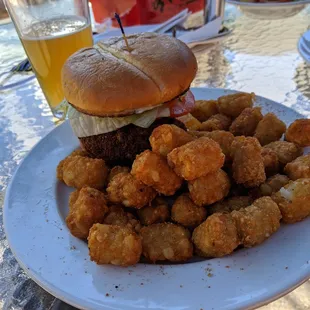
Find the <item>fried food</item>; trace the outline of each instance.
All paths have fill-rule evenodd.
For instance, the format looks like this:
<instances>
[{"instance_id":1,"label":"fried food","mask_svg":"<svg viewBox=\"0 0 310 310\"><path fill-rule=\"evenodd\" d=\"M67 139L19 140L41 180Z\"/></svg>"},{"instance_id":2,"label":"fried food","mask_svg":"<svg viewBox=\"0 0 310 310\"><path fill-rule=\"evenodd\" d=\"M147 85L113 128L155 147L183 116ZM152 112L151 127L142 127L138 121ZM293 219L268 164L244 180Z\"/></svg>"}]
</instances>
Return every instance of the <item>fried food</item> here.
<instances>
[{"instance_id":1,"label":"fried food","mask_svg":"<svg viewBox=\"0 0 310 310\"><path fill-rule=\"evenodd\" d=\"M287 176L279 174L277 174L270 177L263 183L257 188L253 189L250 193L251 197L256 198L256 199L264 196L272 196L272 194L278 191L290 181L290 180Z\"/></svg>"},{"instance_id":2,"label":"fried food","mask_svg":"<svg viewBox=\"0 0 310 310\"><path fill-rule=\"evenodd\" d=\"M236 136L253 136L253 135L258 124L263 117L260 107L256 107L252 108L245 108L235 120L234 120L229 128L229 131Z\"/></svg>"},{"instance_id":3,"label":"fried food","mask_svg":"<svg viewBox=\"0 0 310 310\"><path fill-rule=\"evenodd\" d=\"M262 146L278 140L282 137L283 133L286 131L286 127L285 123L278 118L275 114L271 113L267 113L263 118L258 124L254 135L259 141Z\"/></svg>"},{"instance_id":4,"label":"fried food","mask_svg":"<svg viewBox=\"0 0 310 310\"><path fill-rule=\"evenodd\" d=\"M233 211L231 214L236 224L237 229L240 240L242 245L247 248L255 246L260 244L267 239L280 228L281 214L279 208L275 202L269 197L263 197L254 201L252 205L246 208L237 211Z\"/></svg>"},{"instance_id":5,"label":"fried food","mask_svg":"<svg viewBox=\"0 0 310 310\"><path fill-rule=\"evenodd\" d=\"M127 266L134 265L139 262L142 251L142 246L141 237L132 230L131 228L114 225L98 224L94 224L90 230L88 241L89 253L91 260L96 262L98 264L111 264L121 266Z\"/></svg>"},{"instance_id":6,"label":"fried food","mask_svg":"<svg viewBox=\"0 0 310 310\"><path fill-rule=\"evenodd\" d=\"M87 152L84 150L80 148L78 148L76 149L64 159L60 161L57 167L56 174L58 180L63 181L63 166L67 158L68 159L70 157L76 156L89 157Z\"/></svg>"},{"instance_id":7,"label":"fried food","mask_svg":"<svg viewBox=\"0 0 310 310\"><path fill-rule=\"evenodd\" d=\"M217 130L209 132L200 131L202 132L197 131L193 134L198 133L197 137L204 137L202 136L209 138L213 140L219 144L225 156L225 162L227 162L231 161L231 155L230 157L231 147L232 142L234 139L234 135L231 133L227 131Z\"/></svg>"},{"instance_id":8,"label":"fried food","mask_svg":"<svg viewBox=\"0 0 310 310\"><path fill-rule=\"evenodd\" d=\"M111 225L115 225L127 227L133 229L137 232L139 232L141 228L141 224L140 223L132 213L128 212L125 211L124 208L118 205L113 205L111 206L110 206L108 211L102 223L104 224Z\"/></svg>"},{"instance_id":9,"label":"fried food","mask_svg":"<svg viewBox=\"0 0 310 310\"><path fill-rule=\"evenodd\" d=\"M291 124L287 130L285 135L285 139L290 142L292 142L300 146L310 146L310 119L297 119Z\"/></svg>"},{"instance_id":10,"label":"fried food","mask_svg":"<svg viewBox=\"0 0 310 310\"><path fill-rule=\"evenodd\" d=\"M217 213L232 212L232 211L247 207L253 202L252 198L249 196L235 196L223 200L218 202L213 205L209 206L207 210L209 214Z\"/></svg>"},{"instance_id":11,"label":"fried food","mask_svg":"<svg viewBox=\"0 0 310 310\"><path fill-rule=\"evenodd\" d=\"M166 160L166 158L153 152L147 150L137 156L132 166L131 173L139 180L145 184L154 188L158 192L164 195L169 196L174 194L181 186L183 181L169 166Z\"/></svg>"},{"instance_id":12,"label":"fried food","mask_svg":"<svg viewBox=\"0 0 310 310\"><path fill-rule=\"evenodd\" d=\"M171 217L173 221L186 227L191 228L197 227L200 224L206 219L207 213L206 209L204 207L195 205L187 193L178 197L174 203L171 210Z\"/></svg>"},{"instance_id":13,"label":"fried food","mask_svg":"<svg viewBox=\"0 0 310 310\"><path fill-rule=\"evenodd\" d=\"M83 239L87 239L90 229L94 224L98 223L102 223L105 215L108 211L107 203L105 197L103 193L95 189L89 187L85 187L80 190L76 190L70 195L69 204L69 213L66 219L66 224L70 231L75 237Z\"/></svg>"},{"instance_id":14,"label":"fried food","mask_svg":"<svg viewBox=\"0 0 310 310\"><path fill-rule=\"evenodd\" d=\"M114 176L108 185L107 190L108 200L114 203L120 203L127 207L131 207L139 209L151 203L151 201L156 197L156 191L152 188L146 185L137 179L131 174L127 172L121 172Z\"/></svg>"},{"instance_id":15,"label":"fried food","mask_svg":"<svg viewBox=\"0 0 310 310\"><path fill-rule=\"evenodd\" d=\"M228 175L221 169L215 172L188 182L188 186L191 199L196 205L201 206L209 205L218 201L222 199L228 195L230 187L230 181Z\"/></svg>"},{"instance_id":16,"label":"fried food","mask_svg":"<svg viewBox=\"0 0 310 310\"><path fill-rule=\"evenodd\" d=\"M175 148L183 145L195 139L194 137L182 129L174 125L162 125L154 129L149 139L152 149L152 151L158 154L165 156Z\"/></svg>"},{"instance_id":17,"label":"fried food","mask_svg":"<svg viewBox=\"0 0 310 310\"><path fill-rule=\"evenodd\" d=\"M291 162L302 154L302 148L298 146L293 143L285 141L276 141L268 144L263 147L266 148L271 149L277 153L279 161L279 163L283 166L290 162Z\"/></svg>"},{"instance_id":18,"label":"fried food","mask_svg":"<svg viewBox=\"0 0 310 310\"><path fill-rule=\"evenodd\" d=\"M227 255L231 253L236 249L239 244L237 229L231 215L223 213L215 213L210 216L201 224L196 228L193 233L192 240L195 246L196 252L199 256L208 257L221 257Z\"/></svg>"},{"instance_id":19,"label":"fried food","mask_svg":"<svg viewBox=\"0 0 310 310\"><path fill-rule=\"evenodd\" d=\"M114 166L110 171L108 178L108 184L112 179L113 177L119 173L124 172L130 173L128 172L130 172L130 168L125 166Z\"/></svg>"},{"instance_id":20,"label":"fried food","mask_svg":"<svg viewBox=\"0 0 310 310\"><path fill-rule=\"evenodd\" d=\"M160 197L156 197L152 202L151 205L145 207L137 211L138 216L142 224L147 226L152 224L165 222L169 220L170 216L170 212L168 204L165 199L164 199Z\"/></svg>"},{"instance_id":21,"label":"fried food","mask_svg":"<svg viewBox=\"0 0 310 310\"><path fill-rule=\"evenodd\" d=\"M62 173L58 172L57 171L58 177L62 176L63 180L66 185L80 189L86 186L98 189L104 188L108 175L108 169L104 161L105 160L92 158L76 155L78 156L71 156L67 157L64 161L59 163L60 167L56 170L62 170Z\"/></svg>"},{"instance_id":22,"label":"fried food","mask_svg":"<svg viewBox=\"0 0 310 310\"><path fill-rule=\"evenodd\" d=\"M195 140L175 149L169 153L167 157L169 166L173 168L175 172L186 180L192 180L197 178L208 174L214 172L223 166L225 160L225 156L222 151L218 143L211 139L204 137Z\"/></svg>"},{"instance_id":23,"label":"fried food","mask_svg":"<svg viewBox=\"0 0 310 310\"><path fill-rule=\"evenodd\" d=\"M296 159L289 163L285 166L284 171L289 177L292 180L296 180L302 178L310 178L310 155L306 155L298 157Z\"/></svg>"},{"instance_id":24,"label":"fried food","mask_svg":"<svg viewBox=\"0 0 310 310\"><path fill-rule=\"evenodd\" d=\"M262 155L261 154L261 147L257 139L252 137L247 137L241 136L235 138L231 146L233 161L232 165L233 177L237 184L242 184L246 187L253 187L257 186L262 183L266 180L265 169Z\"/></svg>"},{"instance_id":25,"label":"fried food","mask_svg":"<svg viewBox=\"0 0 310 310\"><path fill-rule=\"evenodd\" d=\"M181 121L185 126L187 129L192 130L198 130L200 128L201 124L202 123L191 114L189 113L183 116L178 117L177 120Z\"/></svg>"},{"instance_id":26,"label":"fried food","mask_svg":"<svg viewBox=\"0 0 310 310\"><path fill-rule=\"evenodd\" d=\"M193 254L193 246L190 239L190 232L183 227L175 224L169 223L158 223L143 227L140 232L142 238L143 254L147 259L154 263L157 261L165 261L178 262L185 261L191 258Z\"/></svg>"},{"instance_id":27,"label":"fried food","mask_svg":"<svg viewBox=\"0 0 310 310\"><path fill-rule=\"evenodd\" d=\"M255 98L255 94L253 93L235 93L237 94L226 95L219 98L218 99L218 109L221 114L224 114L230 117L235 118L246 108L251 108L253 105Z\"/></svg>"},{"instance_id":28,"label":"fried food","mask_svg":"<svg viewBox=\"0 0 310 310\"><path fill-rule=\"evenodd\" d=\"M208 121L203 122L199 128L195 129L196 130L205 131L224 130L228 130L230 125L231 125L231 120L228 116L221 114L216 114L212 116L207 120Z\"/></svg>"},{"instance_id":29,"label":"fried food","mask_svg":"<svg viewBox=\"0 0 310 310\"><path fill-rule=\"evenodd\" d=\"M198 100L195 102L195 106L194 108L191 112L192 115L201 122L203 122L205 121L213 115L217 114L218 113L218 109L217 104L218 106L217 100Z\"/></svg>"},{"instance_id":30,"label":"fried food","mask_svg":"<svg viewBox=\"0 0 310 310\"><path fill-rule=\"evenodd\" d=\"M276 193L272 195L272 199L277 203L280 209L282 216L283 222L288 223L294 223L302 220L310 215L310 178L303 178L293 181L291 181L283 187Z\"/></svg>"},{"instance_id":31,"label":"fried food","mask_svg":"<svg viewBox=\"0 0 310 310\"><path fill-rule=\"evenodd\" d=\"M267 176L269 175L273 175L279 171L280 167L278 156L276 152L271 149L267 148L263 148L261 152L262 158L263 156L263 161L265 169L265 172Z\"/></svg>"}]
</instances>

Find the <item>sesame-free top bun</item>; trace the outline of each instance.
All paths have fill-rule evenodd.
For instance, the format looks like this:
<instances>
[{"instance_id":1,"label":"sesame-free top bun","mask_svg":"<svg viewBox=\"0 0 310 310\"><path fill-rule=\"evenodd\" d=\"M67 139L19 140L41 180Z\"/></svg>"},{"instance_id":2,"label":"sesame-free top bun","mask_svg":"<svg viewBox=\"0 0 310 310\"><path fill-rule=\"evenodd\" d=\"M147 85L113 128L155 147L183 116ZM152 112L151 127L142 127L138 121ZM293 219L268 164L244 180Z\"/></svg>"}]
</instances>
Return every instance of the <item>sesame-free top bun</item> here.
<instances>
[{"instance_id":1,"label":"sesame-free top bun","mask_svg":"<svg viewBox=\"0 0 310 310\"><path fill-rule=\"evenodd\" d=\"M131 35L127 37L131 51L129 53L122 37L113 38L105 42L99 42L92 48L85 48L70 56L64 65L62 71L62 83L65 96L68 102L78 110L86 114L100 116L109 116L126 115L134 113L140 109L149 109L173 99L188 89L197 72L197 63L194 54L183 42L169 36L152 33L142 33L144 34Z\"/></svg>"}]
</instances>

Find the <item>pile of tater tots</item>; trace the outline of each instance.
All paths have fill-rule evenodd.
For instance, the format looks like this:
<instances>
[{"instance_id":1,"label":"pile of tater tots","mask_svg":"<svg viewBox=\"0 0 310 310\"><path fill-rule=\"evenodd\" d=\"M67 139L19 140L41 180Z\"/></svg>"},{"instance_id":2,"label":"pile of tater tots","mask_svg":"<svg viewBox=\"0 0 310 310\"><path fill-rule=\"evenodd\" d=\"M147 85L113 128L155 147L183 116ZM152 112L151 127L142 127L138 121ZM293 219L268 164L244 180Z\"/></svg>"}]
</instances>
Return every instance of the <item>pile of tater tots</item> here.
<instances>
[{"instance_id":1,"label":"pile of tater tots","mask_svg":"<svg viewBox=\"0 0 310 310\"><path fill-rule=\"evenodd\" d=\"M108 167L104 160L90 157L83 149L76 150L58 164L56 177L69 186L76 188L69 198L69 212L65 222L73 236L88 241L90 259L97 263L125 266L136 264L142 259L153 263L162 261L183 262L190 260L194 255L209 258L226 256L241 247L249 248L260 244L278 230L281 223L296 223L310 215L310 155L303 155L303 147L310 146L310 119L297 119L288 127L273 113L262 115L260 107L253 107L255 94L238 93L221 97L216 100L198 100L192 114L179 118L188 127L186 131L174 125L162 125L154 129L149 139L151 148L137 155L131 167L120 166Z\"/></svg>"}]
</instances>

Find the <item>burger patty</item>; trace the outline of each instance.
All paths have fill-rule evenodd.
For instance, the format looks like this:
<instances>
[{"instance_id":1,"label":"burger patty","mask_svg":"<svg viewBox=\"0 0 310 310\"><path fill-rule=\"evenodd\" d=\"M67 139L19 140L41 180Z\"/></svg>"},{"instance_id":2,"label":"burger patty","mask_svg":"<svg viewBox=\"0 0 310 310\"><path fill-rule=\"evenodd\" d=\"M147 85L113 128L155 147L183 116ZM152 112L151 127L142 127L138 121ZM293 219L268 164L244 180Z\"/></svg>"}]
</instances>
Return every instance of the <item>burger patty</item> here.
<instances>
[{"instance_id":1,"label":"burger patty","mask_svg":"<svg viewBox=\"0 0 310 310\"><path fill-rule=\"evenodd\" d=\"M174 118L167 117L158 119L148 128L144 128L136 126L132 124L123 127L115 131L103 134L79 138L82 146L90 155L96 158L101 158L111 164L116 164L127 165L132 163L137 155L147 149L151 148L149 141L149 138L154 128L155 128L163 124L173 124L185 130L187 129L182 122Z\"/></svg>"}]
</instances>

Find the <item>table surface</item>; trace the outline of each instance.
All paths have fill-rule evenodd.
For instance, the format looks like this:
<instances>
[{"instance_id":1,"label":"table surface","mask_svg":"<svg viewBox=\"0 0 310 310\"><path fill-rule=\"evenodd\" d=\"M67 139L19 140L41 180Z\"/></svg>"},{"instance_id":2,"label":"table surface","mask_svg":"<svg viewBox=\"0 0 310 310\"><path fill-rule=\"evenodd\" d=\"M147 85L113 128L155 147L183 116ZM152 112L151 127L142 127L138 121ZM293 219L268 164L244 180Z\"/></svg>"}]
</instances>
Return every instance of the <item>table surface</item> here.
<instances>
[{"instance_id":1,"label":"table surface","mask_svg":"<svg viewBox=\"0 0 310 310\"><path fill-rule=\"evenodd\" d=\"M227 4L225 16L225 22L228 27L233 30L233 34L223 42L209 46L205 49L196 53L199 67L198 73L192 85L196 87L216 87L233 89L241 91L251 91L286 105L310 117L310 66L305 63L297 51L297 42L302 33L306 31L310 23L310 6L296 16L280 20L255 20L243 15L237 8ZM14 171L21 160L39 140L54 128L56 124L48 107L36 79L15 89L0 92L0 309L72 309L49 294L27 277L16 261L8 246L3 227L2 214L3 201L6 188ZM0 72L8 71L14 64L25 58L25 54L12 24L0 25ZM310 309L310 285L308 281L299 288L282 298L261 309Z\"/></svg>"}]
</instances>

